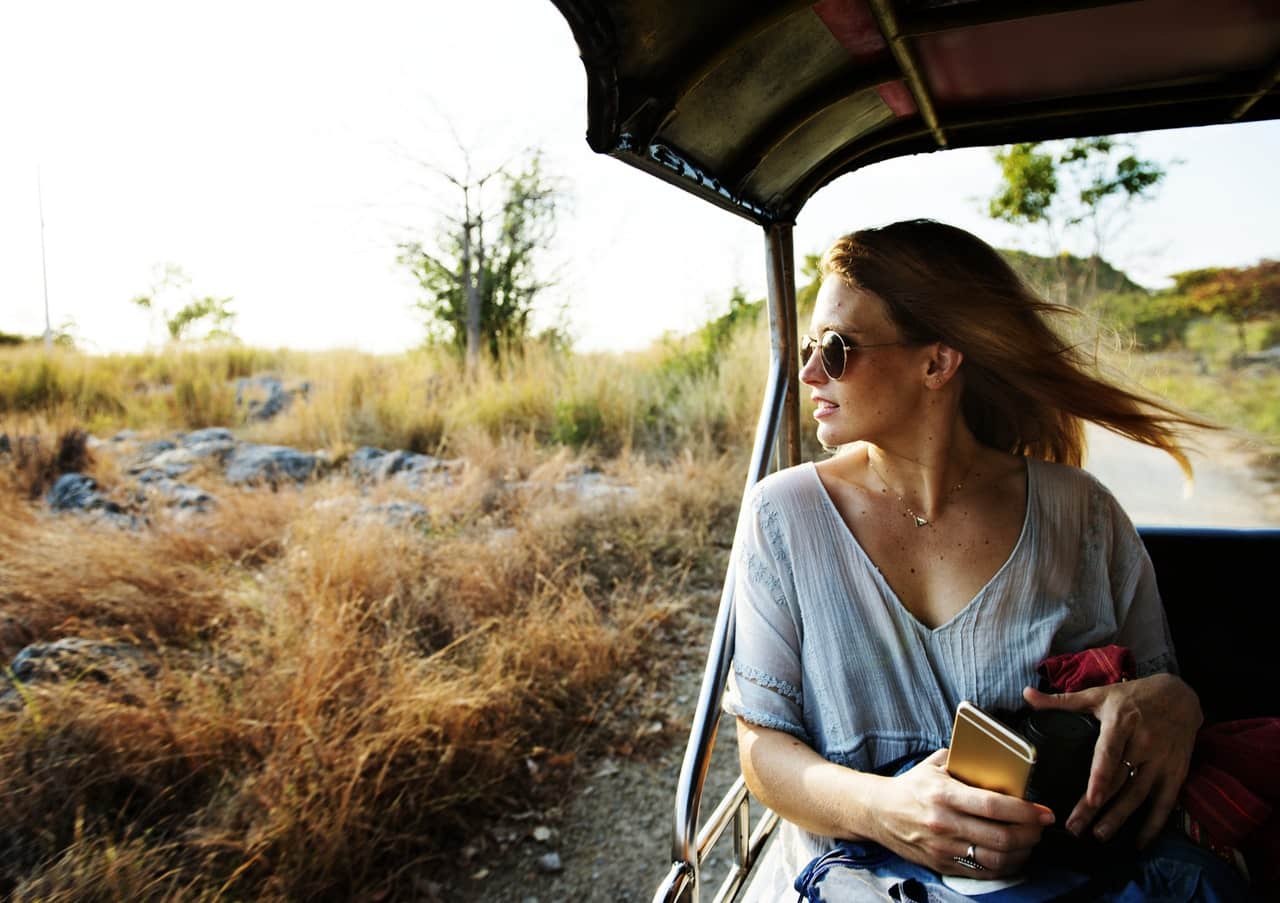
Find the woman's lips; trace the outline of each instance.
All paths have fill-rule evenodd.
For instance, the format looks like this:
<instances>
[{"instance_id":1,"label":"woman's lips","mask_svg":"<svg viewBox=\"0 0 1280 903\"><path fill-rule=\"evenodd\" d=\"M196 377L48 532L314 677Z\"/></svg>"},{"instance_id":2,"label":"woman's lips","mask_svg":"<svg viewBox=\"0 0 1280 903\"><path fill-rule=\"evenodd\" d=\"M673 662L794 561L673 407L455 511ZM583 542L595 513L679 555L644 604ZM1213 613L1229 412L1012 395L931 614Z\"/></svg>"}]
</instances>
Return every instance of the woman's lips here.
<instances>
[{"instance_id":1,"label":"woman's lips","mask_svg":"<svg viewBox=\"0 0 1280 903\"><path fill-rule=\"evenodd\" d=\"M825 399L814 399L816 407L813 415L815 419L823 419L834 414L839 406L832 402Z\"/></svg>"}]
</instances>

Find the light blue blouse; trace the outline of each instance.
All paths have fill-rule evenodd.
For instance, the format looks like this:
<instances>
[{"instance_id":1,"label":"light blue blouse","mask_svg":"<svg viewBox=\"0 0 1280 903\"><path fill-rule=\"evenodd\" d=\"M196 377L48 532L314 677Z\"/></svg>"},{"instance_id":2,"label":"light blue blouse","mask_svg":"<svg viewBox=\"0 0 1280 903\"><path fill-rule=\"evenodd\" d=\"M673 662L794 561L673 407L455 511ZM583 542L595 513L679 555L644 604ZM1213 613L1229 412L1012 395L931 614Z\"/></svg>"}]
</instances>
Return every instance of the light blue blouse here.
<instances>
[{"instance_id":1,"label":"light blue blouse","mask_svg":"<svg viewBox=\"0 0 1280 903\"><path fill-rule=\"evenodd\" d=\"M926 627L908 611L849 530L810 463L775 473L755 486L742 510L734 546L736 629L734 666L723 710L754 724L791 733L829 760L861 770L874 770L907 755L928 753L948 745L956 705L965 698L987 709L1020 709L1022 688L1036 683L1036 665L1045 657L1113 642L1132 649L1141 675L1177 668L1149 557L1139 536L1113 496L1094 477L1077 468L1027 458L1027 500L1022 532L1006 563L958 614L937 628ZM781 894L808 860L829 848L831 842L784 823L774 861Z\"/></svg>"}]
</instances>

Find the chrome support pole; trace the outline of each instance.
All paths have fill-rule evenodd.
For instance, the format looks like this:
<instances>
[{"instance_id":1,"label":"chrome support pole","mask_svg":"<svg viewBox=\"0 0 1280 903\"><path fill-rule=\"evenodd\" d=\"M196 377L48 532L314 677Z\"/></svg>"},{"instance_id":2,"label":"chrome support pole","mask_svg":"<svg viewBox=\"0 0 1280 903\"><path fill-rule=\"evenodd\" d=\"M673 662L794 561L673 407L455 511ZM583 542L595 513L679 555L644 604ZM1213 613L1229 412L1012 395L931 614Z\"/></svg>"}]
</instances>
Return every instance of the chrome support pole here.
<instances>
[{"instance_id":1,"label":"chrome support pole","mask_svg":"<svg viewBox=\"0 0 1280 903\"><path fill-rule=\"evenodd\" d=\"M771 336L776 352L789 368L783 410L784 421L782 437L784 441L780 444L779 469L800 464L801 448L799 413L799 396L801 389L799 378L798 331L794 261L793 228L790 224L774 224L768 232L770 298L777 296L780 300L778 315L782 322L781 334ZM775 332L772 319L774 303L771 299L771 334Z\"/></svg>"},{"instance_id":2,"label":"chrome support pole","mask_svg":"<svg viewBox=\"0 0 1280 903\"><path fill-rule=\"evenodd\" d=\"M733 588L734 580L732 560L727 571L685 755L680 769L675 802L671 870L654 897L654 903L700 903L701 881L697 825L700 802L720 716L719 704L727 682L734 646ZM771 340L770 368L743 496L768 473L775 446L790 465L799 461L797 365L792 225L787 223L768 226L765 233L768 280L768 311ZM781 442L777 431L786 414L787 429Z\"/></svg>"}]
</instances>

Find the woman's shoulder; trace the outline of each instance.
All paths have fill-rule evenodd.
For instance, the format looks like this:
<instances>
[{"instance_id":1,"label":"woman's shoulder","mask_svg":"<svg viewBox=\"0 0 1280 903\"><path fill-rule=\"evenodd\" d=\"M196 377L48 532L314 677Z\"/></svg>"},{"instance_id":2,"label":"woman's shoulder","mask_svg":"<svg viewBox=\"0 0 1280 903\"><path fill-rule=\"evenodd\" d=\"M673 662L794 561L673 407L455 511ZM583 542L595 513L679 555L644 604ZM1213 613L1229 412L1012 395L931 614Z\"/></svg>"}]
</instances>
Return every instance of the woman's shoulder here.
<instances>
[{"instance_id":1,"label":"woman's shoulder","mask_svg":"<svg viewBox=\"0 0 1280 903\"><path fill-rule=\"evenodd\" d=\"M1028 463L1029 472L1040 507L1058 518L1067 518L1068 512L1076 512L1088 521L1105 523L1128 522L1127 515L1111 490L1092 473L1080 467L1061 463L1029 458Z\"/></svg>"},{"instance_id":2,"label":"woman's shoulder","mask_svg":"<svg viewBox=\"0 0 1280 903\"><path fill-rule=\"evenodd\" d=\"M821 499L822 486L813 463L807 462L777 471L765 477L753 486L748 495L749 501L757 508L765 506L786 509L798 506L809 506Z\"/></svg>"},{"instance_id":3,"label":"woman's shoulder","mask_svg":"<svg viewBox=\"0 0 1280 903\"><path fill-rule=\"evenodd\" d=\"M1056 461L1046 461L1029 457L1027 464L1029 471L1040 492L1058 492L1080 497L1087 496L1104 496L1113 502L1115 497L1102 481L1085 469L1068 464L1060 464Z\"/></svg>"}]
</instances>

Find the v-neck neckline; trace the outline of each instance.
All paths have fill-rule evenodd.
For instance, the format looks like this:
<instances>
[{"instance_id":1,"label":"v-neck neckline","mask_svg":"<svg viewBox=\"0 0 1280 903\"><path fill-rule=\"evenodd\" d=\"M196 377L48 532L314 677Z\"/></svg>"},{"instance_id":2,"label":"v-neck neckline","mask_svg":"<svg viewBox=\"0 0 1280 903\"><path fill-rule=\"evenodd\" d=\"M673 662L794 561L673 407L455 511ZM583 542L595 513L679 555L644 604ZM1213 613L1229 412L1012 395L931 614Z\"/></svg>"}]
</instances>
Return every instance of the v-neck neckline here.
<instances>
[{"instance_id":1,"label":"v-neck neckline","mask_svg":"<svg viewBox=\"0 0 1280 903\"><path fill-rule=\"evenodd\" d=\"M1023 523L1018 538L1009 554L1000 566L965 605L944 622L934 627L925 624L906 606L888 581L883 572L860 543L849 524L845 520L818 473L816 463L810 461L808 466L829 514L833 517L857 554L870 566L885 593L895 606L918 629L930 634L936 634L945 631L965 618L970 611L978 606L991 587L1004 573L1019 554L1029 535L1034 496L1035 484L1034 474L1035 458L1025 457L1026 496Z\"/></svg>"}]
</instances>

